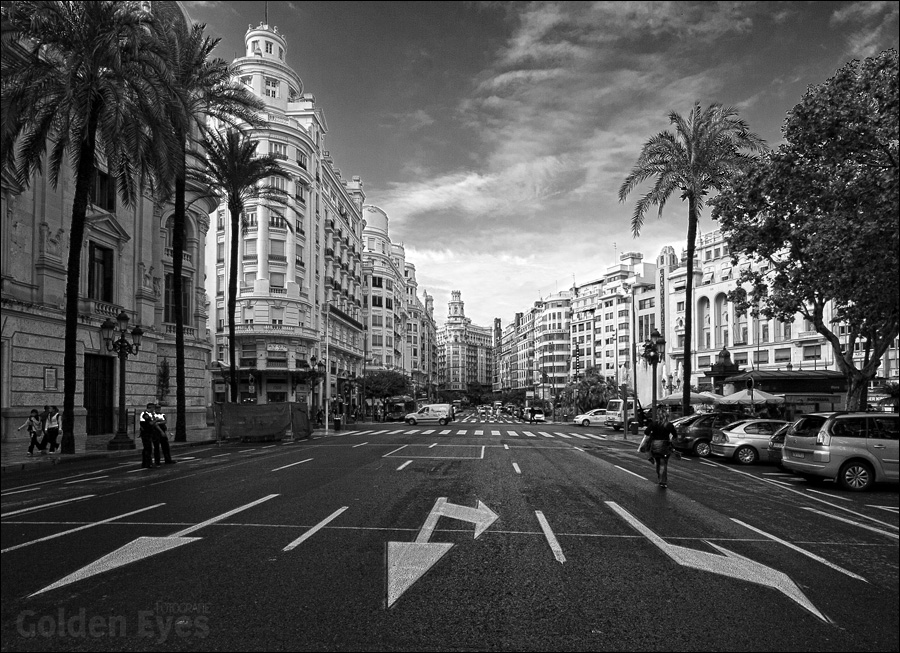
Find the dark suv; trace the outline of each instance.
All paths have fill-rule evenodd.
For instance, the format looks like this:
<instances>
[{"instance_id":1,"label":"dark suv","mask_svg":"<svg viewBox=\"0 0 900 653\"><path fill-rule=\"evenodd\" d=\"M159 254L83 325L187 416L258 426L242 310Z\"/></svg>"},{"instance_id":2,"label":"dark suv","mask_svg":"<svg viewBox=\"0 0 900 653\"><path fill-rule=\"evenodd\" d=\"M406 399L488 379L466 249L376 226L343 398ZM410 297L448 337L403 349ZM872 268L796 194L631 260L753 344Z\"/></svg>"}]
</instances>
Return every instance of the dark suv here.
<instances>
[{"instance_id":1,"label":"dark suv","mask_svg":"<svg viewBox=\"0 0 900 653\"><path fill-rule=\"evenodd\" d=\"M674 423L677 435L672 441L675 449L695 454L701 457L709 457L711 450L711 441L714 433L725 426L741 419L746 419L745 415L732 412L715 412L711 413L701 413L686 417Z\"/></svg>"}]
</instances>

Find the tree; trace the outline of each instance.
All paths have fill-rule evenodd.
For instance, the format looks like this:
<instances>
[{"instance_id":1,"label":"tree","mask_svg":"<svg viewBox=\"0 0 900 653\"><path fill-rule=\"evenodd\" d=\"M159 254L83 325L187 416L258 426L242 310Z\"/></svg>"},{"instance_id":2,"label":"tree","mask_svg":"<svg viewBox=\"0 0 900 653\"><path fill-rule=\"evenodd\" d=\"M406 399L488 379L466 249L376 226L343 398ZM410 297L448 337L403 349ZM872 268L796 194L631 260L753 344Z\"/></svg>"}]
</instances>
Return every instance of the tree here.
<instances>
[{"instance_id":1,"label":"tree","mask_svg":"<svg viewBox=\"0 0 900 653\"><path fill-rule=\"evenodd\" d=\"M256 155L257 144L238 129L228 128L224 132L208 131L201 141L202 151L196 154L197 165L189 170L189 176L196 179L224 199L229 209L231 234L227 307L228 313L231 401L236 404L238 400L238 389L235 350L235 314L237 290L238 242L243 229L242 216L247 202L251 200L267 200L282 201L281 195L277 189L261 184L268 178L274 176L289 178L289 174L280 167L276 158L271 155Z\"/></svg>"},{"instance_id":2,"label":"tree","mask_svg":"<svg viewBox=\"0 0 900 653\"><path fill-rule=\"evenodd\" d=\"M234 124L241 121L251 124L258 124L257 112L264 109L264 104L234 78L231 66L221 58L211 58L212 52L220 40L204 37L205 25L195 24L188 28L179 12L172 16L166 16L165 47L172 73L170 120L175 140L179 148L175 160L173 231L173 286L176 346L176 416L175 441L186 441L186 387L185 374L183 280L182 273L186 212L188 143L196 129L204 129L206 118L214 117L228 124Z\"/></svg>"},{"instance_id":3,"label":"tree","mask_svg":"<svg viewBox=\"0 0 900 653\"><path fill-rule=\"evenodd\" d=\"M831 345L838 368L847 376L849 386L847 407L852 410L865 409L868 383L875 378L881 358L898 335L900 288L898 205L898 53L891 49L876 57L849 63L823 84L809 89L801 102L790 111L782 131L786 142L738 178L715 200L713 217L718 220L734 254L757 264L741 273L737 283L745 285L730 294L739 309L790 322L800 313ZM864 354L860 368L853 357L858 345ZM830 321L825 308L831 304Z\"/></svg>"},{"instance_id":4,"label":"tree","mask_svg":"<svg viewBox=\"0 0 900 653\"><path fill-rule=\"evenodd\" d=\"M662 217L664 207L673 192L680 191L682 201L688 201L687 266L685 309L684 359L683 366L685 379L682 404L686 415L689 408L689 389L691 373L694 256L699 218L705 204L705 198L711 190L720 191L736 173L745 168L755 157L743 151L757 152L766 149L763 140L749 130L747 123L738 117L736 109L716 103L704 109L696 102L687 119L674 112L670 112L669 119L676 132L661 132L646 142L634 166L619 189L619 200L624 203L629 193L646 180L655 178L654 187L636 202L631 222L634 238L639 236L647 210L654 205L658 206L658 217Z\"/></svg>"},{"instance_id":5,"label":"tree","mask_svg":"<svg viewBox=\"0 0 900 653\"><path fill-rule=\"evenodd\" d=\"M0 15L2 35L2 165L25 188L37 174L43 174L43 161L50 145L46 171L54 188L70 166L74 174L74 194L70 224L70 243L67 266L62 435L62 452L74 452L74 414L78 364L77 351L79 285L87 209L92 197L97 171L102 161L125 205L133 205L148 182L152 192L156 173L163 168L173 149L171 130L166 128L165 106L166 66L155 35L158 25L140 2L14 2L4 3Z\"/></svg>"},{"instance_id":6,"label":"tree","mask_svg":"<svg viewBox=\"0 0 900 653\"><path fill-rule=\"evenodd\" d=\"M393 396L398 396L408 394L410 390L410 382L408 377L401 373L388 370L380 370L376 371L369 371L364 375L366 392L369 395L383 400Z\"/></svg>"}]
</instances>

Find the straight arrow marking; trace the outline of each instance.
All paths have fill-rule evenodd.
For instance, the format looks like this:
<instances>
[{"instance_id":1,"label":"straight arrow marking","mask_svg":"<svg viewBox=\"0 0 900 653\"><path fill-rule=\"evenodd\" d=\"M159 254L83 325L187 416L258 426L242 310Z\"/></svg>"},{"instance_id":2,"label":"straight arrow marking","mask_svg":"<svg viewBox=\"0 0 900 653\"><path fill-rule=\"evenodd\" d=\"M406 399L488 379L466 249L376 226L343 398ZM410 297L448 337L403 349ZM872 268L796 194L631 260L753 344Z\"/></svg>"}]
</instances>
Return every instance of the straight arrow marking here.
<instances>
[{"instance_id":1,"label":"straight arrow marking","mask_svg":"<svg viewBox=\"0 0 900 653\"><path fill-rule=\"evenodd\" d=\"M644 525L627 511L614 502L605 502L608 506L679 565L754 583L776 589L824 622L831 623L829 619L818 610L786 574L728 550L711 542L706 543L721 552L722 556L674 545L668 543Z\"/></svg>"}]
</instances>

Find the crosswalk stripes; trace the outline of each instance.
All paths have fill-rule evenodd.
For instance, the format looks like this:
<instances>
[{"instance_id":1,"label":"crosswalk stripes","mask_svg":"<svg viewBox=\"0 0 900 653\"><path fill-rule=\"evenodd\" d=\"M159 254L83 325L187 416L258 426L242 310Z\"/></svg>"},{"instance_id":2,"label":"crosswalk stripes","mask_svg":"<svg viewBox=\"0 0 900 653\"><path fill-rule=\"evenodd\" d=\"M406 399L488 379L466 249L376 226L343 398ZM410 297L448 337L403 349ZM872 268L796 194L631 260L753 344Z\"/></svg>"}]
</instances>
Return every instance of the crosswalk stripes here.
<instances>
[{"instance_id":1,"label":"crosswalk stripes","mask_svg":"<svg viewBox=\"0 0 900 653\"><path fill-rule=\"evenodd\" d=\"M494 430L492 430L491 433L491 435L495 435L498 436L500 435L500 431Z\"/></svg>"},{"instance_id":2,"label":"crosswalk stripes","mask_svg":"<svg viewBox=\"0 0 900 653\"><path fill-rule=\"evenodd\" d=\"M567 434L557 432L557 433L554 434L565 439L571 439L571 436Z\"/></svg>"},{"instance_id":3,"label":"crosswalk stripes","mask_svg":"<svg viewBox=\"0 0 900 653\"><path fill-rule=\"evenodd\" d=\"M603 441L608 439L608 435L602 434L551 431L553 432L541 431L523 431L519 432L510 430L503 431L490 428L489 433L493 436L501 436L518 437L522 436L534 438L543 437L550 439L558 438L567 439L575 438L583 440L591 439ZM359 431L348 431L333 434L336 436L341 435L394 435L398 434L409 435L428 435L437 433L437 429L405 429L371 429ZM488 429L478 429L474 430L464 429L457 429L455 435L483 436L487 433ZM454 431L450 429L440 430L439 435L450 435Z\"/></svg>"},{"instance_id":4,"label":"crosswalk stripes","mask_svg":"<svg viewBox=\"0 0 900 653\"><path fill-rule=\"evenodd\" d=\"M451 433L451 431L449 430L444 430L439 433L441 435L445 435Z\"/></svg>"},{"instance_id":5,"label":"crosswalk stripes","mask_svg":"<svg viewBox=\"0 0 900 653\"><path fill-rule=\"evenodd\" d=\"M430 430L427 430L422 432L423 435L427 435L435 432L434 428Z\"/></svg>"},{"instance_id":6,"label":"crosswalk stripes","mask_svg":"<svg viewBox=\"0 0 900 653\"><path fill-rule=\"evenodd\" d=\"M596 435L590 434L585 434L587 437L598 440L604 440L607 438Z\"/></svg>"},{"instance_id":7,"label":"crosswalk stripes","mask_svg":"<svg viewBox=\"0 0 900 653\"><path fill-rule=\"evenodd\" d=\"M589 439L588 437L582 434L574 433L570 433L571 436L576 438L583 439Z\"/></svg>"},{"instance_id":8,"label":"crosswalk stripes","mask_svg":"<svg viewBox=\"0 0 900 653\"><path fill-rule=\"evenodd\" d=\"M477 430L473 433L476 435L482 435L484 434L483 430Z\"/></svg>"},{"instance_id":9,"label":"crosswalk stripes","mask_svg":"<svg viewBox=\"0 0 900 653\"><path fill-rule=\"evenodd\" d=\"M553 438L554 437L550 434L545 432L539 432L538 431L539 435L549 438Z\"/></svg>"},{"instance_id":10,"label":"crosswalk stripes","mask_svg":"<svg viewBox=\"0 0 900 653\"><path fill-rule=\"evenodd\" d=\"M513 431L507 431L507 434L514 437L518 437L519 435L519 434Z\"/></svg>"},{"instance_id":11,"label":"crosswalk stripes","mask_svg":"<svg viewBox=\"0 0 900 653\"><path fill-rule=\"evenodd\" d=\"M536 437L536 435L532 433L527 431L523 431L523 434L529 437Z\"/></svg>"}]
</instances>

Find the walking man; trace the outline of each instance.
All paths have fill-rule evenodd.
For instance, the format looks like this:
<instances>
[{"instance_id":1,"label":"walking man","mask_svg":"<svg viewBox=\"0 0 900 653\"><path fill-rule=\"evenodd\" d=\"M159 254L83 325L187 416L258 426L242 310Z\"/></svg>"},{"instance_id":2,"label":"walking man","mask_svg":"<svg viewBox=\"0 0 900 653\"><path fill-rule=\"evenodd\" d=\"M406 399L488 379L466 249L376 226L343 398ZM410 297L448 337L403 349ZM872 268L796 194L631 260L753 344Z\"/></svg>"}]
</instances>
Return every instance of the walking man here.
<instances>
[{"instance_id":1,"label":"walking man","mask_svg":"<svg viewBox=\"0 0 900 653\"><path fill-rule=\"evenodd\" d=\"M159 404L154 404L154 412L153 414L154 422L157 428L157 434L153 441L155 465L160 466L161 454L165 464L173 464L176 462L171 457L169 442L167 435L166 419Z\"/></svg>"}]
</instances>

